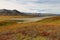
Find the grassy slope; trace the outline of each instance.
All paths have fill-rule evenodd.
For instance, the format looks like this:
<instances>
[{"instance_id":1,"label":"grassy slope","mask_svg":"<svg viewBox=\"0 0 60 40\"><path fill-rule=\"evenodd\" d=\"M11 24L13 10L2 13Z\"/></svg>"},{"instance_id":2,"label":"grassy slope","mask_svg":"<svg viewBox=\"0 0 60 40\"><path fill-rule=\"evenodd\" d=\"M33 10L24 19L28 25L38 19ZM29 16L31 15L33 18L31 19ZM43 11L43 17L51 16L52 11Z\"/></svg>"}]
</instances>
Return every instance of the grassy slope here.
<instances>
[{"instance_id":1,"label":"grassy slope","mask_svg":"<svg viewBox=\"0 0 60 40\"><path fill-rule=\"evenodd\" d=\"M60 24L60 17L59 16L57 17L47 18L36 22L48 23L56 23Z\"/></svg>"},{"instance_id":2,"label":"grassy slope","mask_svg":"<svg viewBox=\"0 0 60 40\"><path fill-rule=\"evenodd\" d=\"M35 16L0 16L0 18L28 18L33 17Z\"/></svg>"},{"instance_id":3,"label":"grassy slope","mask_svg":"<svg viewBox=\"0 0 60 40\"><path fill-rule=\"evenodd\" d=\"M24 38L25 40L48 40L48 38L50 38L50 40L52 39L52 40L57 40L57 39L60 39L60 31L59 30L60 30L60 17L52 17L52 18L47 18L40 21L38 21L33 23L21 23L22 24L14 23L12 25L6 26L0 28L0 33L2 33L2 35L0 36L0 40L3 39L3 40L7 39L9 37L11 40L14 40L13 38L15 38L16 37L16 40L23 40ZM2 36L4 36L5 37L5 39L3 39L3 37ZM10 35L10 36L7 36L7 35ZM12 34L14 37L12 37ZM6 38L5 36L7 36ZM4 36L4 35L6 35ZM3 33L2 32L3 32ZM19 35L19 36L18 36ZM11 37L11 38L10 37Z\"/></svg>"}]
</instances>

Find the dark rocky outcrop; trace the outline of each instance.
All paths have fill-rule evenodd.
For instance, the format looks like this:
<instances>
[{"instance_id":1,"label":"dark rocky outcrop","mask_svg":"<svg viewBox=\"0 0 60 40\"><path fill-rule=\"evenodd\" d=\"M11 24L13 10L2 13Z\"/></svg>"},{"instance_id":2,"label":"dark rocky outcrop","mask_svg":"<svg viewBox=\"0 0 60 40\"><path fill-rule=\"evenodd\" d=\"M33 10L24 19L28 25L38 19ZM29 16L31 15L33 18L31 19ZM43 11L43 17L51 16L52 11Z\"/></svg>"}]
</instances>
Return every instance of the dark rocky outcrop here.
<instances>
[{"instance_id":1,"label":"dark rocky outcrop","mask_svg":"<svg viewBox=\"0 0 60 40\"><path fill-rule=\"evenodd\" d=\"M21 15L24 14L16 10L11 10L4 9L0 10L0 15Z\"/></svg>"}]
</instances>

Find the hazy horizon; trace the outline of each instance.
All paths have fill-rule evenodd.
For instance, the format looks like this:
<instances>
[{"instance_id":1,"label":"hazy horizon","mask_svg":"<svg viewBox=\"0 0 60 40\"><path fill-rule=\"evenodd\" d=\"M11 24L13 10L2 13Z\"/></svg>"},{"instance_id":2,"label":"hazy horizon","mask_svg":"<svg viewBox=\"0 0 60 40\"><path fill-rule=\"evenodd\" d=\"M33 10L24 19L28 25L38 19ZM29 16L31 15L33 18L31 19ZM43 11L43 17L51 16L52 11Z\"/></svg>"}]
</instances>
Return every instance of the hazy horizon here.
<instances>
[{"instance_id":1,"label":"hazy horizon","mask_svg":"<svg viewBox=\"0 0 60 40\"><path fill-rule=\"evenodd\" d=\"M60 14L60 0L0 0L0 9L8 9L12 10L15 9L22 12L26 12L29 13L27 12L32 13L51 13Z\"/></svg>"}]
</instances>

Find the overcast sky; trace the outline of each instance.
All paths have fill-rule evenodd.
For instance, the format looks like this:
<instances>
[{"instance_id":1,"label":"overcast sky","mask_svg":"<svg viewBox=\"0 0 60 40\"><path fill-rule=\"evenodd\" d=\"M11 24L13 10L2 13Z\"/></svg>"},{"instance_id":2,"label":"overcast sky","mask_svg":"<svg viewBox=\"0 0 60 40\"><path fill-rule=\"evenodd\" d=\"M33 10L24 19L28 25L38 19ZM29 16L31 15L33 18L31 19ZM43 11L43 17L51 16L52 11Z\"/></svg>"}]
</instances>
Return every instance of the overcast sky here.
<instances>
[{"instance_id":1,"label":"overcast sky","mask_svg":"<svg viewBox=\"0 0 60 40\"><path fill-rule=\"evenodd\" d=\"M32 13L30 12L35 13L60 13L60 0L0 0L0 9L16 9L22 12L29 12Z\"/></svg>"}]
</instances>

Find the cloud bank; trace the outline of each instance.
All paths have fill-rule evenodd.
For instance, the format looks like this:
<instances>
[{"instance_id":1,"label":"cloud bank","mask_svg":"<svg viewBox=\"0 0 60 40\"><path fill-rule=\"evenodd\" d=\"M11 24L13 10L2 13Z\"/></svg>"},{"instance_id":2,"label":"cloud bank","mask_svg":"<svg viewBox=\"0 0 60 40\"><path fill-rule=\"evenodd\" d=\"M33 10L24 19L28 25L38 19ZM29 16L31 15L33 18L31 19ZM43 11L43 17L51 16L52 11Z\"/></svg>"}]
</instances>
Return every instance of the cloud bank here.
<instances>
[{"instance_id":1,"label":"cloud bank","mask_svg":"<svg viewBox=\"0 0 60 40\"><path fill-rule=\"evenodd\" d=\"M10 10L15 9L16 9L22 12L26 12L35 13L58 13L59 15L60 11L60 0L0 0L0 9L12 9Z\"/></svg>"}]
</instances>

